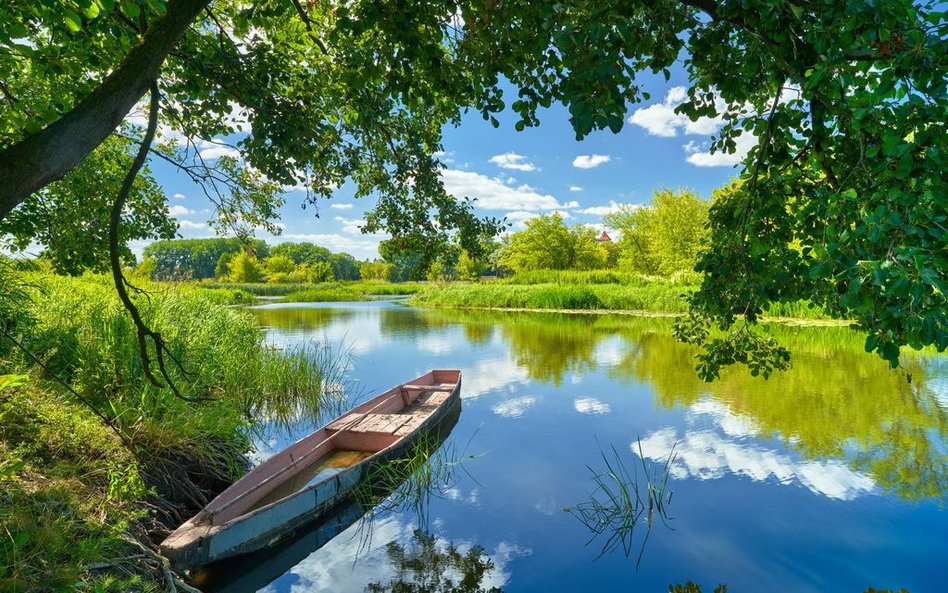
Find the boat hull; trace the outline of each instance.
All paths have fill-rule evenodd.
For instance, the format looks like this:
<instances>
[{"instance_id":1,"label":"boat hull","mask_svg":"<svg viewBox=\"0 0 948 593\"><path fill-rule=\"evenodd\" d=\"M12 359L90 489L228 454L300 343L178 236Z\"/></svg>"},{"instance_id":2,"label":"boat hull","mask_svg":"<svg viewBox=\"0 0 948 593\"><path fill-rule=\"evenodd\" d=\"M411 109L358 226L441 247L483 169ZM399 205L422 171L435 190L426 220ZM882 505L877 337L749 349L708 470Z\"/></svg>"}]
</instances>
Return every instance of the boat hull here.
<instances>
[{"instance_id":1,"label":"boat hull","mask_svg":"<svg viewBox=\"0 0 948 593\"><path fill-rule=\"evenodd\" d=\"M458 372L457 382L450 394L412 431L361 461L295 493L221 522L213 521L212 514L217 498L203 511L180 527L161 544L161 553L179 570L205 565L227 558L250 553L270 546L288 537L305 525L312 525L340 505L352 500L358 486L363 483L375 467L410 456L415 446L426 438L439 445L455 425L460 413L460 377ZM334 438L349 445L363 435L352 435L344 432L324 438L329 442ZM326 431L325 427L298 442L298 446ZM240 491L241 481L248 479L249 474L220 496L226 496L230 490ZM391 390L355 409L360 409L391 392ZM234 505L232 500L224 504ZM241 496L230 496L235 500Z\"/></svg>"}]
</instances>

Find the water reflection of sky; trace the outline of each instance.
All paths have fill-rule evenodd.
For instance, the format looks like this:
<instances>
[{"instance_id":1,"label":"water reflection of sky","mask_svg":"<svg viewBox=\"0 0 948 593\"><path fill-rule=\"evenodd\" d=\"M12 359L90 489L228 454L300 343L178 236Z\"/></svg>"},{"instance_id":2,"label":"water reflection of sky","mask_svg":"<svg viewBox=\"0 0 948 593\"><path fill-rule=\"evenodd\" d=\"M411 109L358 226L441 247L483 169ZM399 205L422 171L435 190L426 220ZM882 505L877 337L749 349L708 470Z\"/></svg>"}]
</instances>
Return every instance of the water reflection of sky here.
<instances>
[{"instance_id":1,"label":"water reflection of sky","mask_svg":"<svg viewBox=\"0 0 948 593\"><path fill-rule=\"evenodd\" d=\"M670 427L659 429L642 438L640 443L645 457L661 464L671 457L670 472L672 477L678 479L694 478L701 480L718 479L730 475L742 476L754 481L773 480L781 484L800 484L813 492L833 499L848 500L873 491L874 483L870 477L855 471L839 460L804 460L783 450L780 446L756 438L758 431L753 420L733 413L724 405L708 399L693 405L687 416L687 428L680 430ZM632 453L637 453L639 441L631 444Z\"/></svg>"},{"instance_id":2,"label":"water reflection of sky","mask_svg":"<svg viewBox=\"0 0 948 593\"><path fill-rule=\"evenodd\" d=\"M271 342L284 345L310 340L345 341L353 355L352 381L368 396L432 368L461 368L463 409L450 441L471 456L449 489L431 501L427 518L440 546L482 546L497 567L486 584L508 591L665 591L670 583L702 582L707 590L724 581L734 591L863 591L869 586L922 592L940 590L943 580L940 568L948 527L948 513L944 510L946 417L943 394L948 365L924 357L909 388L865 361L842 353L797 356L794 373L759 384L740 378L708 386L694 378L690 353L644 321L559 318L546 335L546 317L422 312L387 303L306 306L313 313L271 304L260 316ZM633 558L612 553L596 561L599 545L566 509L586 500L592 489L591 471L603 467L603 453L614 449L640 471L639 445L652 472L674 451L670 472L672 529L653 529L639 571ZM350 528L270 585L266 591L363 591L370 582L387 582L395 570L385 561L388 542L407 542L418 519L406 511L375 520L371 550L354 558L359 545ZM262 457L302 435L279 435L259 444ZM832 378L832 365L844 365L853 381ZM926 439L922 446L900 446L897 437ZM818 388L829 394L823 402L804 395Z\"/></svg>"}]
</instances>

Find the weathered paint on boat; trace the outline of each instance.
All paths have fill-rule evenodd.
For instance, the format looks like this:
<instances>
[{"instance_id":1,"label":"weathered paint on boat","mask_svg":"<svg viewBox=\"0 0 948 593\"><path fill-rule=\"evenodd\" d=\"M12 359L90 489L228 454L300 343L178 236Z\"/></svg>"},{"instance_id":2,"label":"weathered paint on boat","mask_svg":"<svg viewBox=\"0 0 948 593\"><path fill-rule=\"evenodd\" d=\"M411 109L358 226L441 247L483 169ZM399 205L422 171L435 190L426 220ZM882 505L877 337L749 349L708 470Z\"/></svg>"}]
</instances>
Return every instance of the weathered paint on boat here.
<instances>
[{"instance_id":1,"label":"weathered paint on boat","mask_svg":"<svg viewBox=\"0 0 948 593\"><path fill-rule=\"evenodd\" d=\"M185 569L256 551L279 541L304 524L313 522L339 504L347 500L372 467L407 455L415 443L425 435L436 434L452 428L460 409L460 370L433 370L407 383L395 387L365 402L329 424L317 430L259 465L209 503L203 510L173 532L161 545L161 551L177 569ZM308 469L336 449L374 452L369 457L324 479L263 505L258 504L281 486Z\"/></svg>"}]
</instances>

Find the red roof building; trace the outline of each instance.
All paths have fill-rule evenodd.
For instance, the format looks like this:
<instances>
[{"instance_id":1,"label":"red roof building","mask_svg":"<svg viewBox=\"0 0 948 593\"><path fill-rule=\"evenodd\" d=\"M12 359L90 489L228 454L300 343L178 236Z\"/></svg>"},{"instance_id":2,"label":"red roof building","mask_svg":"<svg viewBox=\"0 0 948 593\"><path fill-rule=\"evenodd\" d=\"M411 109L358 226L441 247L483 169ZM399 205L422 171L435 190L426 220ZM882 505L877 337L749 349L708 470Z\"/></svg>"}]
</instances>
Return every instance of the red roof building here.
<instances>
[{"instance_id":1,"label":"red roof building","mask_svg":"<svg viewBox=\"0 0 948 593\"><path fill-rule=\"evenodd\" d=\"M602 231L601 235L598 237L597 241L602 242L612 242L611 238L610 237L606 232L607 231Z\"/></svg>"}]
</instances>

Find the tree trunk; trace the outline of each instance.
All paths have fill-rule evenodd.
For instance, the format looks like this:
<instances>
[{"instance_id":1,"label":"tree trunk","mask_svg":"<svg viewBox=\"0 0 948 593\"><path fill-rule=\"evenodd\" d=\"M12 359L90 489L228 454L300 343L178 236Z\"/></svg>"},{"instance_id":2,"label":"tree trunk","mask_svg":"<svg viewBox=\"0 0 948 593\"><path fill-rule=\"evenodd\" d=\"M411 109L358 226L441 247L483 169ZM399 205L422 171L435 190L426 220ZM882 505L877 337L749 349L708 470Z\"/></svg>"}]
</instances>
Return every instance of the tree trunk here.
<instances>
[{"instance_id":1,"label":"tree trunk","mask_svg":"<svg viewBox=\"0 0 948 593\"><path fill-rule=\"evenodd\" d=\"M107 138L144 94L155 79L164 60L201 11L209 4L211 0L169 0L166 15L155 20L145 33L139 44L133 48L122 62L93 92L60 118L36 134L26 138L0 152L0 220L34 192L61 178Z\"/></svg>"}]
</instances>

